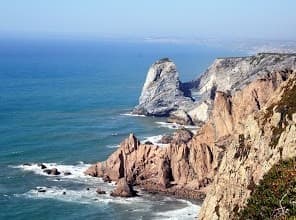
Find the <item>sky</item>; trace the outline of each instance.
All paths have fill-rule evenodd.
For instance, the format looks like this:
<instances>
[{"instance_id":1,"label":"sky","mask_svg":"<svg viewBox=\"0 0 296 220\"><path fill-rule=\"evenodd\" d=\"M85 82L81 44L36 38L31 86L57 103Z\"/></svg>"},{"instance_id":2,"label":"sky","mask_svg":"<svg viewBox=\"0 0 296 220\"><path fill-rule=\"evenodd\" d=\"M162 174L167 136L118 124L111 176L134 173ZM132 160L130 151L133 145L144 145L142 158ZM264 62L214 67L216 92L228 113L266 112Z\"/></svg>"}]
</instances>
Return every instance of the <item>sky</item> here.
<instances>
[{"instance_id":1,"label":"sky","mask_svg":"<svg viewBox=\"0 0 296 220\"><path fill-rule=\"evenodd\" d=\"M0 0L0 36L12 35L21 36L49 36L54 35L79 37L140 38L226 38L230 39L234 38L275 39L282 40L287 39L291 40L296 39L296 0L207 0L201 1L193 0L117 0L6 0Z\"/></svg>"}]
</instances>

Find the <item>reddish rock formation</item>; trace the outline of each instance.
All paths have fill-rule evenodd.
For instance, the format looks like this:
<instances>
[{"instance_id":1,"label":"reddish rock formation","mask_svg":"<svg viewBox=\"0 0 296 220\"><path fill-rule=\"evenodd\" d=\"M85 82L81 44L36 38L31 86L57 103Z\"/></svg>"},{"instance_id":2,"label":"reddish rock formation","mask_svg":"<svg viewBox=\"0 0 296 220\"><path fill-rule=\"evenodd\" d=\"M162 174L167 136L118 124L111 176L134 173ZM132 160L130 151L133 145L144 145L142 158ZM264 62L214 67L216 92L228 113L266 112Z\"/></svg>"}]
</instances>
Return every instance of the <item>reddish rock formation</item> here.
<instances>
[{"instance_id":1,"label":"reddish rock formation","mask_svg":"<svg viewBox=\"0 0 296 220\"><path fill-rule=\"evenodd\" d=\"M280 80L274 74L276 81L266 81L256 82L261 85L265 85L265 91L263 86L258 91L259 96L249 96L248 99L257 102L262 99L257 106L261 110L241 119L241 123L235 124L236 128L229 137L226 151L212 183L208 190L207 195L200 213L200 219L236 219L236 215L244 206L254 187L271 168L275 164L281 160L285 160L296 156L296 75L294 72L285 83L284 81L277 90L272 92L272 86L278 87ZM245 107L245 112L250 111L242 98L242 106ZM268 93L273 96L268 98ZM242 97L240 93L238 97ZM238 109L242 113L242 109Z\"/></svg>"},{"instance_id":2,"label":"reddish rock formation","mask_svg":"<svg viewBox=\"0 0 296 220\"><path fill-rule=\"evenodd\" d=\"M158 146L141 144L133 134L130 134L129 138L128 138L121 143L120 146L106 161L97 163L97 164L91 166L85 173L92 176L96 176L101 177L108 176L111 180L116 181L124 177L131 183L138 183L144 180L149 179L152 181L158 182L158 171L159 171L161 162L164 158L164 150Z\"/></svg>"},{"instance_id":3,"label":"reddish rock formation","mask_svg":"<svg viewBox=\"0 0 296 220\"><path fill-rule=\"evenodd\" d=\"M214 105L210 119L200 128L196 135L192 136L192 134L184 129L173 134L168 145L162 147L149 144L141 144L133 134L123 141L118 149L105 161L91 166L85 173L92 176L107 177L114 181L124 178L130 183L138 186L149 191L166 193L193 198L200 198L205 191L207 186L212 182L215 175L219 169L232 140L231 136L234 132L239 133L243 130L242 121L250 114L261 109L273 93L273 92L283 81L287 79L291 72L286 71L279 73L270 74L265 77L255 81L233 95L217 91L215 96Z\"/></svg>"},{"instance_id":4,"label":"reddish rock formation","mask_svg":"<svg viewBox=\"0 0 296 220\"><path fill-rule=\"evenodd\" d=\"M115 190L111 192L111 196L118 197L131 197L136 196L136 191L134 191L131 184L128 184L125 178L122 178L118 180L116 189Z\"/></svg>"}]
</instances>

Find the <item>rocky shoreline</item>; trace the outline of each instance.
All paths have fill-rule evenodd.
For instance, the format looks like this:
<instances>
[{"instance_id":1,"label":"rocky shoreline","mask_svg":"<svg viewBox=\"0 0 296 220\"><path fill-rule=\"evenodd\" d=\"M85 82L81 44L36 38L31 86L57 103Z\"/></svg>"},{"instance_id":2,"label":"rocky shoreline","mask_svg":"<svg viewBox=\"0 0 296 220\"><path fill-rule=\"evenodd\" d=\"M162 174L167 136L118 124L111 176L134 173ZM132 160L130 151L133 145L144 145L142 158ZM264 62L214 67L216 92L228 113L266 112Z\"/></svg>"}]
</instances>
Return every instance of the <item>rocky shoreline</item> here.
<instances>
[{"instance_id":1,"label":"rocky shoreline","mask_svg":"<svg viewBox=\"0 0 296 220\"><path fill-rule=\"evenodd\" d=\"M216 91L232 94L240 90L258 78L263 77L276 71L288 70L292 70L296 69L296 54L270 53L259 53L255 55L243 57L235 57L217 58L209 68L199 77L189 82L180 82L179 75L176 66L171 59L166 58L156 61L149 69L147 75L139 100L139 104L134 108L133 113L135 114L160 117L168 117L168 122L174 122L185 125L201 125L208 120L212 110Z\"/></svg>"},{"instance_id":2,"label":"rocky shoreline","mask_svg":"<svg viewBox=\"0 0 296 220\"><path fill-rule=\"evenodd\" d=\"M205 191L201 190L191 190L178 187L163 188L150 183L144 184L146 183L142 183L142 184L136 187L148 193L153 194L157 194L162 195L171 196L175 198L181 199L185 199L201 203L205 199L206 193Z\"/></svg>"},{"instance_id":3,"label":"rocky shoreline","mask_svg":"<svg viewBox=\"0 0 296 220\"><path fill-rule=\"evenodd\" d=\"M142 92L139 105L135 108L134 113L140 114L169 117L169 121L184 124L201 124L200 128L195 135L185 129L180 129L170 136L163 139L165 146L160 146L149 143L142 143L132 134L120 144L119 148L105 161L94 164L84 172L88 175L118 182L124 179L129 185L137 187L151 193L156 193L196 200L202 200L206 196L200 215L200 219L233 219L244 205L253 189L253 185L258 184L263 175L269 170L271 166L280 160L295 156L296 136L296 103L292 101L287 101L286 95L293 100L296 96L295 86L296 82L296 54L259 54L251 57L217 59L211 67L198 79L192 83L193 87L186 92L178 78L175 64L168 59L163 59L153 64L148 73ZM195 101L192 94L198 93L199 100Z\"/></svg>"}]
</instances>

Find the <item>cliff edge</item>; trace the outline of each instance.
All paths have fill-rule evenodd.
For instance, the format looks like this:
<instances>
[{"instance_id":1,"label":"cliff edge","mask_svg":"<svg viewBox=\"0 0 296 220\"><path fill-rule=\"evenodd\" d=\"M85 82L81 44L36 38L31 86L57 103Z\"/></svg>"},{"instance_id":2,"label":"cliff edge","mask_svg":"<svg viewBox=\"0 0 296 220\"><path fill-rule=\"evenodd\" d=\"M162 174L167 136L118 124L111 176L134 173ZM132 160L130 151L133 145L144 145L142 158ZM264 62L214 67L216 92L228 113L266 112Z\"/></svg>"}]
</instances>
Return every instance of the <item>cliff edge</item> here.
<instances>
[{"instance_id":1,"label":"cliff edge","mask_svg":"<svg viewBox=\"0 0 296 220\"><path fill-rule=\"evenodd\" d=\"M118 181L123 177L131 184L151 192L159 192L194 199L201 199L211 186L213 181L222 184L223 181L217 181L216 177L222 167L226 164L238 163L249 153L249 147L245 148L246 142L260 131L261 132L266 127L256 126L259 122L250 121L244 122L244 120L256 112L264 111L266 105L270 106L274 104L273 97L278 97L278 88L284 88L286 81L290 82L294 80L296 74L291 71L279 71L264 76L257 79L232 95L228 93L217 91L213 102L213 108L210 119L201 127L197 134L193 135L190 131L183 129L176 132L170 139L167 144L159 146L146 143L141 143L132 133L127 139L123 141L118 149L105 161L94 164L85 173L92 176L101 177L108 180ZM208 208L205 204L202 214L202 218L209 219ZM249 131L253 134L245 134L246 124L247 123ZM264 158L258 158L259 164L264 164ZM263 139L271 137L267 130ZM228 158L229 152L231 152L232 158ZM209 201L210 208L213 201ZM266 142L274 140L269 138ZM272 154L276 155L276 149ZM265 152L264 148L259 150ZM239 173L238 176L245 173ZM262 123L261 119L257 119ZM236 165L239 167L243 165Z\"/></svg>"},{"instance_id":2,"label":"cliff edge","mask_svg":"<svg viewBox=\"0 0 296 220\"><path fill-rule=\"evenodd\" d=\"M92 176L101 177L107 181L111 180L118 181L124 178L127 183L148 191L168 194L193 199L202 199L206 196L200 214L200 219L236 219L245 206L250 196L267 172L276 164L284 160L296 157L296 72L287 68L295 66L295 55L287 55L269 54L264 56L264 65L257 60L260 55L256 55L257 65L247 70L236 72L235 79L236 83L231 86L226 79L217 79L210 81L199 79L198 91L211 99L211 110L206 121L195 134L184 128L165 138L162 145L154 145L150 143L142 143L132 134L120 144L119 148L105 161L96 163L87 169L85 173ZM193 100L187 99L181 86L175 66L170 60L163 60L154 67L145 87L143 100L150 100L145 91L154 91L154 101L160 98L156 94L161 85L169 78L171 87L175 92L168 92L175 97L185 96L179 100L197 104ZM236 58L238 63L245 62L249 58ZM215 91L201 88L208 88L216 82ZM175 115L186 113L191 118L185 108ZM176 104L169 111L177 113ZM274 57L281 57L277 65ZM217 80L226 80L220 84ZM160 112L165 112L161 105ZM268 63L274 67L264 66ZM243 73L249 74L247 78ZM211 76L218 73L212 72ZM226 68L224 64L222 69ZM170 100L167 104L171 104Z\"/></svg>"},{"instance_id":3,"label":"cliff edge","mask_svg":"<svg viewBox=\"0 0 296 220\"><path fill-rule=\"evenodd\" d=\"M176 66L172 61L166 58L155 62L150 68L139 99L139 103L133 111L133 113L154 116L164 116L169 117L169 122L175 122L181 124L201 124L208 120L213 107L213 103L216 91L221 91L226 93L233 94L258 78L279 70L292 69L296 69L296 54L264 53L260 53L253 56L220 58L216 59L210 67L198 78L190 82L186 82L182 83L179 78Z\"/></svg>"},{"instance_id":4,"label":"cliff edge","mask_svg":"<svg viewBox=\"0 0 296 220\"><path fill-rule=\"evenodd\" d=\"M217 172L211 185L208 191L200 213L200 219L233 219L237 218L238 213L243 209L247 202L247 200L265 174L276 164L283 160L287 160L296 156L296 74L292 73L287 81L283 82L279 88L274 92L272 96L260 111L251 114L241 122L240 129L234 130L232 135L228 138L229 142Z\"/></svg>"}]
</instances>

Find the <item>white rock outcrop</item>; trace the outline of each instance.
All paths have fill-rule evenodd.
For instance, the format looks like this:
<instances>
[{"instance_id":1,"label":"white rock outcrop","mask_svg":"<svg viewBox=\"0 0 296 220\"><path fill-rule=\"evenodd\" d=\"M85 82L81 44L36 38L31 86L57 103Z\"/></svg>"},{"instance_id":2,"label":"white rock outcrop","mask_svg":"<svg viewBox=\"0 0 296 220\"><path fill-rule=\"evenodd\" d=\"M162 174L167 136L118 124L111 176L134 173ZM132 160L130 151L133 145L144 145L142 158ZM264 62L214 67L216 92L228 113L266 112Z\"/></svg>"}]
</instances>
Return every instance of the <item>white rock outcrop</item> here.
<instances>
[{"instance_id":1,"label":"white rock outcrop","mask_svg":"<svg viewBox=\"0 0 296 220\"><path fill-rule=\"evenodd\" d=\"M172 113L173 121L187 122L197 124L205 122L208 118L213 106L213 101L215 97L216 91L232 94L237 91L242 89L256 79L265 77L269 75L273 72L296 69L296 54L264 53L260 53L253 56L221 58L216 59L210 67L197 79L190 82L184 83L180 82L176 66L172 61L166 58L155 62L149 69L139 100L139 105L135 107L133 112L137 114L142 114L152 116L170 116ZM177 121L176 115L186 116ZM179 114L178 110L182 110L182 114Z\"/></svg>"}]
</instances>

